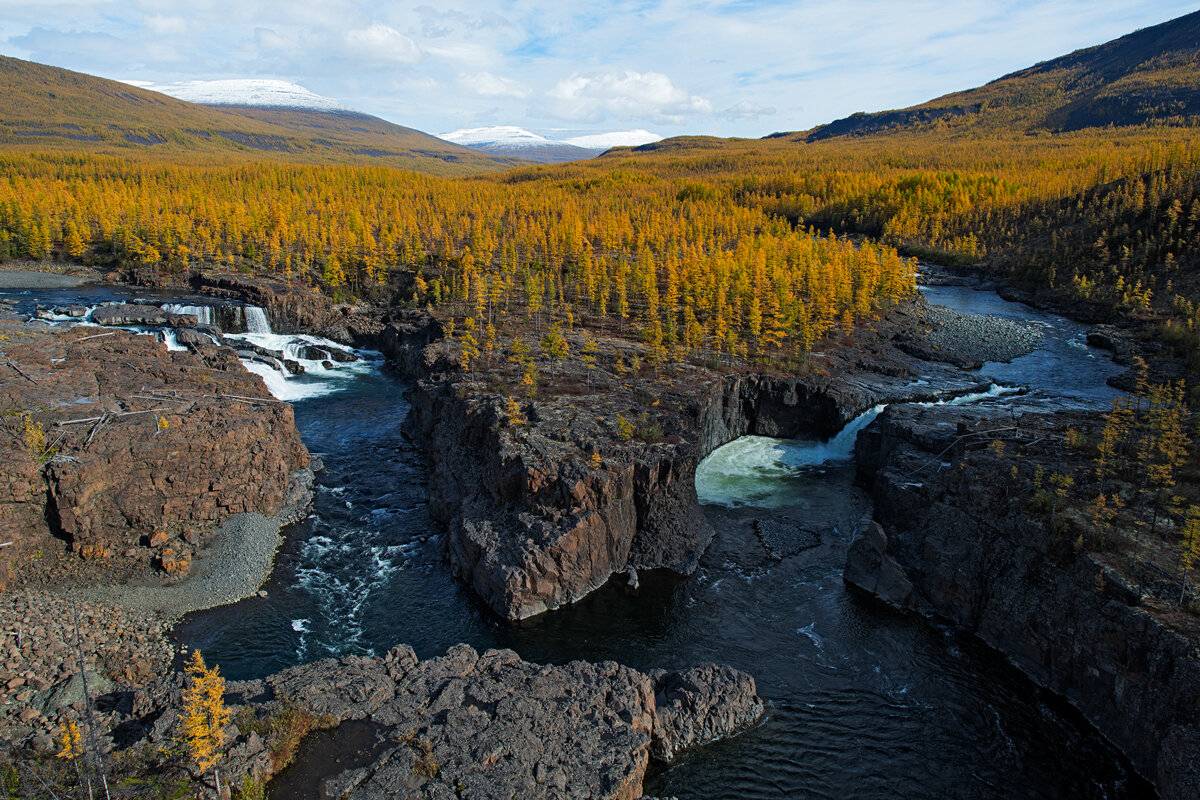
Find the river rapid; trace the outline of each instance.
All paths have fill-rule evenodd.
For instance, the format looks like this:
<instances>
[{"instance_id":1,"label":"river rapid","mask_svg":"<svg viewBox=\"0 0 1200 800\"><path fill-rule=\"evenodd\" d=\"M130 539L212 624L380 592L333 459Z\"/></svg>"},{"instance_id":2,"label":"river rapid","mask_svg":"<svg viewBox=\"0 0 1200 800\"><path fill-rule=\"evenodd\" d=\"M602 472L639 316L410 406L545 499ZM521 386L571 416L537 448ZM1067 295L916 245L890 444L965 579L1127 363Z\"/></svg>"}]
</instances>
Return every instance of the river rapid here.
<instances>
[{"instance_id":1,"label":"river rapid","mask_svg":"<svg viewBox=\"0 0 1200 800\"><path fill-rule=\"evenodd\" d=\"M409 643L421 658L439 655L452 644L512 648L528 661L615 660L640 669L680 668L706 661L724 662L753 674L770 709L762 725L732 740L709 746L650 776L646 792L689 800L757 798L1151 798L1154 792L1071 708L1040 691L987 647L918 619L899 615L847 589L840 578L850 537L871 502L853 483L852 435L870 419L864 416L830 442L744 437L709 455L697 474L697 490L718 533L695 575L644 574L635 593L616 580L575 605L516 624L503 623L451 576L441 556L441 539L426 510L422 453L400 433L408 409L404 383L362 353L358 366L291 380L265 374L272 391L294 402L297 423L308 449L324 460L311 516L291 529L264 596L189 616L175 631L181 643L198 648L231 679L260 677L290 665L346 653L382 653L396 643ZM1083 326L969 288L930 287L929 300L961 310L997 314L1033 322L1046 331L1040 349L1009 364L986 364L983 369L1000 387L964 402L1004 402L1005 387L1025 386L1047 402L1102 407L1116 394L1103 381L1120 369L1083 342Z\"/></svg>"}]
</instances>

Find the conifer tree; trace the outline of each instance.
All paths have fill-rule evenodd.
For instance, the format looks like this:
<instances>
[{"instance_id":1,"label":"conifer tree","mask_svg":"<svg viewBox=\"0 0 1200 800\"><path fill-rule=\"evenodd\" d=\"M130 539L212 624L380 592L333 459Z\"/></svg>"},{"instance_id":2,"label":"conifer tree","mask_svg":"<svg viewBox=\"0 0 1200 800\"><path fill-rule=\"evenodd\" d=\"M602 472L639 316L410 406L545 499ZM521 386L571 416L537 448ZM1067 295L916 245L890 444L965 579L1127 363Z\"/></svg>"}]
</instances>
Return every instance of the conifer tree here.
<instances>
[{"instance_id":1,"label":"conifer tree","mask_svg":"<svg viewBox=\"0 0 1200 800\"><path fill-rule=\"evenodd\" d=\"M225 740L225 729L230 719L230 712L223 700L225 681L221 677L217 666L209 667L205 664L201 651L194 649L185 666L188 683L183 696L183 710L179 717L182 742L190 758L202 773L213 767L220 756ZM219 792L219 774L217 778Z\"/></svg>"}]
</instances>

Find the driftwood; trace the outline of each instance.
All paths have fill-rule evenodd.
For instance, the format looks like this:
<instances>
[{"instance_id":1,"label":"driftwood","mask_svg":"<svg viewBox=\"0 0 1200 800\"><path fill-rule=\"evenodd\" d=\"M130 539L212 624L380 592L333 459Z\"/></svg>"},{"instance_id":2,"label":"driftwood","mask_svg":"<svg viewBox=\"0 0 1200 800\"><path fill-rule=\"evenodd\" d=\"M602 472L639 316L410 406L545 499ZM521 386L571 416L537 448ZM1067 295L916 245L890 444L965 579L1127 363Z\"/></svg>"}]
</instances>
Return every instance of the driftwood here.
<instances>
[{"instance_id":1,"label":"driftwood","mask_svg":"<svg viewBox=\"0 0 1200 800\"><path fill-rule=\"evenodd\" d=\"M10 360L5 362L7 366L8 366L15 370L20 375L36 385L39 383L36 380L23 371L19 366Z\"/></svg>"},{"instance_id":2,"label":"driftwood","mask_svg":"<svg viewBox=\"0 0 1200 800\"><path fill-rule=\"evenodd\" d=\"M56 421L55 424L59 426L92 422L96 422L109 417L119 417L149 413L164 413L171 412L172 409L160 408L140 411L120 412L93 417L70 420Z\"/></svg>"}]
</instances>

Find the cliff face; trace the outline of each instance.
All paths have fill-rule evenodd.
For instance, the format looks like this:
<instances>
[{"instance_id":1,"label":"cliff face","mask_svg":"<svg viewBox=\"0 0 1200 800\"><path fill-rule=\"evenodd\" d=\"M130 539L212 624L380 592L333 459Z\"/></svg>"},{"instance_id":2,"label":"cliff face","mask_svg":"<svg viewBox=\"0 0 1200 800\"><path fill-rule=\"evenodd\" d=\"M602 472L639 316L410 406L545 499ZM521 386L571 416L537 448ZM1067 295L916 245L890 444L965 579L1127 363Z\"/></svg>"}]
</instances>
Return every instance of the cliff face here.
<instances>
[{"instance_id":1,"label":"cliff face","mask_svg":"<svg viewBox=\"0 0 1200 800\"><path fill-rule=\"evenodd\" d=\"M208 346L204 356L169 351L153 338L120 331L97 333L95 328L49 330L2 322L8 368L2 391L5 435L0 440L0 533L13 544L3 552L11 564L59 537L82 556L105 560L133 549L133 555L157 559L169 571L186 571L186 564L206 533L232 514L254 510L269 516L298 501L293 474L307 467L310 459L295 427L291 407L270 397L260 379L244 370L231 349Z\"/></svg>"},{"instance_id":2,"label":"cliff face","mask_svg":"<svg viewBox=\"0 0 1200 800\"><path fill-rule=\"evenodd\" d=\"M452 567L500 616L519 620L579 599L621 572L663 568L690 575L714 534L699 505L694 482L696 466L711 451L746 433L771 436L832 435L851 419L879 402L928 398L936 392L959 392L978 388L975 378L952 368L921 361L890 347L871 355L855 350L834 363L828 374L787 377L719 374L691 368L655 378L625 394L622 382L589 374L577 363L545 364L543 373L553 369L562 393L518 404L520 420L514 424L506 407L506 391L493 374L459 371L457 342L443 340L433 324L411 316L393 321L383 334L386 354L408 375L417 379L408 430L428 443L430 510L447 531L446 552ZM617 360L626 343L604 342L600 360ZM920 374L933 380L913 381Z\"/></svg>"},{"instance_id":3,"label":"cliff face","mask_svg":"<svg viewBox=\"0 0 1200 800\"><path fill-rule=\"evenodd\" d=\"M1200 797L1200 762L1195 745L1200 735L1200 658L1195 639L1167 624L1168 609L1145 606L1140 592L1129 586L1098 557L1075 550L1050 533L1046 518L1030 514L1019 499L1009 496L1005 466L990 449L967 449L970 442L987 443L975 433L1010 428L1015 422L1034 439L1052 428L1052 417L1029 410L1016 419L1007 408L889 408L860 435L857 457L861 476L874 484L875 522L863 527L851 548L844 578L894 605L946 620L978 636L1045 688L1067 698L1157 786L1165 799Z\"/></svg>"}]
</instances>

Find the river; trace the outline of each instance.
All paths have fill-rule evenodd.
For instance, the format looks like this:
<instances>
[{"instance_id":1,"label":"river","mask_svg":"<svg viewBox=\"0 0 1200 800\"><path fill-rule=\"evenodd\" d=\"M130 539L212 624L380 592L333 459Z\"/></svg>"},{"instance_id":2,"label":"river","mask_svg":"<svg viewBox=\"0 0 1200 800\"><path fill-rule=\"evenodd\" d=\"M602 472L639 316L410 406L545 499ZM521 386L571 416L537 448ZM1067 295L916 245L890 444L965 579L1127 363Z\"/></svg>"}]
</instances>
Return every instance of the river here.
<instances>
[{"instance_id":1,"label":"river","mask_svg":"<svg viewBox=\"0 0 1200 800\"><path fill-rule=\"evenodd\" d=\"M840 576L855 523L869 510L869 499L854 485L850 431L830 443L745 437L711 454L698 473L698 491L718 534L693 577L645 574L636 593L611 584L572 606L517 624L502 623L448 573L437 532L425 507L422 453L400 433L408 409L402 381L364 359L364 369L304 379L313 388L294 398L297 424L309 449L323 459L312 515L291 530L263 597L192 615L175 632L181 642L198 648L231 679L258 677L296 663L344 653L379 653L403 641L428 658L461 641L479 648L510 647L530 661L616 660L637 668L679 668L705 661L725 662L753 674L770 708L764 724L732 740L709 746L650 776L646 792L691 800L750 798L1151 798L1154 792L1070 707L1048 696L978 642L888 610L847 590ZM1115 393L1103 381L1119 368L1083 343L1083 327L977 290L938 286L927 291L932 302L1030 320L1046 331L1040 350L1007 364L986 364L982 371L1004 385L1024 385L1049 402L1104 406Z\"/></svg>"}]
</instances>

